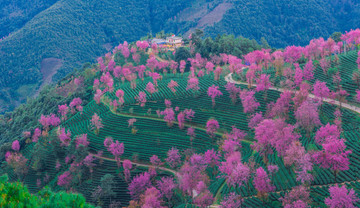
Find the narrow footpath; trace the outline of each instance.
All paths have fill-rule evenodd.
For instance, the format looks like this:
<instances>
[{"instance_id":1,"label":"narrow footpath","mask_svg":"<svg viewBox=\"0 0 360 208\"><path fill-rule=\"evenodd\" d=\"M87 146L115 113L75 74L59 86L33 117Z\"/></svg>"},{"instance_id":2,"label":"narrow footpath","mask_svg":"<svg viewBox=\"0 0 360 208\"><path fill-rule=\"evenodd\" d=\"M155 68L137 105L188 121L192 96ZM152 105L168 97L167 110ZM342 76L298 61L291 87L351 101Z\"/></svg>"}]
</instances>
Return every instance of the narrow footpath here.
<instances>
[{"instance_id":1,"label":"narrow footpath","mask_svg":"<svg viewBox=\"0 0 360 208\"><path fill-rule=\"evenodd\" d=\"M340 106L340 102L336 100L328 98L324 98L323 101L328 103L331 104L337 105L360 114L360 108L356 106L346 103L341 103L341 105ZM228 82L236 84L247 85L248 85L248 83L239 81L235 81L232 77L232 73L229 73L229 74L225 76L225 81ZM275 87L271 87L268 89L277 91L282 92L286 91L286 89ZM320 99L320 98L314 95L309 93L309 97L312 98L316 98ZM256 86L254 83L252 86ZM295 92L297 91L292 91Z\"/></svg>"}]
</instances>

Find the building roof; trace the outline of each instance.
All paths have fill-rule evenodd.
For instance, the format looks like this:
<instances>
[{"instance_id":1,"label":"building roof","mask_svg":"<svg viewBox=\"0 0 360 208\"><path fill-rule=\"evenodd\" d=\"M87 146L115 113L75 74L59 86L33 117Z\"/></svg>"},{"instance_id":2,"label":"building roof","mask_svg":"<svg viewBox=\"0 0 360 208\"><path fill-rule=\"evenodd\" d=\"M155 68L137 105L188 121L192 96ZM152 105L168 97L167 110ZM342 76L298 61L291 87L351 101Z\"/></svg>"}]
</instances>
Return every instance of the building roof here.
<instances>
[{"instance_id":1,"label":"building roof","mask_svg":"<svg viewBox=\"0 0 360 208\"><path fill-rule=\"evenodd\" d=\"M167 39L181 40L184 38L173 36L171 37L167 37Z\"/></svg>"},{"instance_id":2,"label":"building roof","mask_svg":"<svg viewBox=\"0 0 360 208\"><path fill-rule=\"evenodd\" d=\"M166 43L166 40L162 39L155 38L151 40L151 43L162 44Z\"/></svg>"}]
</instances>

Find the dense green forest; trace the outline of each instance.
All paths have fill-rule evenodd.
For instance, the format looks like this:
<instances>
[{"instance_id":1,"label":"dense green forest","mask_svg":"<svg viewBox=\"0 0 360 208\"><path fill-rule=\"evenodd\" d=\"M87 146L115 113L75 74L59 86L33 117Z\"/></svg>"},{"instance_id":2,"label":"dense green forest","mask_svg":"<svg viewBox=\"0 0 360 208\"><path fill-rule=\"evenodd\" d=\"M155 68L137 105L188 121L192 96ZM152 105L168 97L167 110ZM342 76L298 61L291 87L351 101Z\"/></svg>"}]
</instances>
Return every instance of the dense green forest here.
<instances>
[{"instance_id":1,"label":"dense green forest","mask_svg":"<svg viewBox=\"0 0 360 208\"><path fill-rule=\"evenodd\" d=\"M232 5L226 12L221 20L213 25L206 25L202 27L207 35L214 37L220 33L239 35L259 41L263 37L268 41L270 45L277 47L284 47L288 45L306 45L310 39L314 38L330 36L333 32L338 31L344 32L359 26L360 3L355 0L347 0L343 1L335 0L293 0L289 1L275 0L259 0L255 1L249 0L239 0L219 1L215 0L213 1L208 1L207 14L215 8L223 3L229 3ZM194 15L193 19L181 17L181 13L177 18L172 19L165 25L165 29L177 32L184 33L195 28L205 15ZM199 0L193 3L193 13L197 12L196 10L204 10L204 2ZM183 11L188 15L192 15L187 10ZM203 4L199 4L198 2L203 2Z\"/></svg>"},{"instance_id":2,"label":"dense green forest","mask_svg":"<svg viewBox=\"0 0 360 208\"><path fill-rule=\"evenodd\" d=\"M25 26L11 34L11 35L0 42L0 72L2 75L0 78L0 105L3 111L18 104L16 101L25 101L26 97L34 93L42 79L40 68L41 61L46 58L57 58L61 60L62 65L53 79L58 80L74 69L74 67L79 67L81 63L94 60L99 56L118 44L122 41L133 41L138 39L148 33L159 31L167 18L174 16L177 12L188 5L188 1L173 0L164 2L158 1L141 0L136 2L132 1L93 1L95 0L84 1L78 0L74 1L64 0L58 2L29 21Z\"/></svg>"},{"instance_id":3,"label":"dense green forest","mask_svg":"<svg viewBox=\"0 0 360 208\"><path fill-rule=\"evenodd\" d=\"M335 0L293 0L289 1L275 0L259 0L255 1L249 0L238 0L233 2L233 7L226 13L221 21L212 27L208 27L205 31L211 36L215 36L219 33L227 33L241 35L245 37L252 38L259 40L263 37L268 41L270 45L277 47L283 47L287 45L306 45L310 39L314 38L330 36L333 32L338 31L344 32L359 26L360 8L359 2L354 0L339 1Z\"/></svg>"},{"instance_id":4,"label":"dense green forest","mask_svg":"<svg viewBox=\"0 0 360 208\"><path fill-rule=\"evenodd\" d=\"M0 199L0 207L22 207L35 208L40 207L44 208L49 207L56 207L60 208L73 207L90 208L94 207L86 202L84 197L80 194L68 193L62 191L57 193L52 191L49 187L44 187L39 193L35 194L31 194L26 186L19 182L10 183L8 180L7 174L0 176L0 189L2 196Z\"/></svg>"},{"instance_id":5,"label":"dense green forest","mask_svg":"<svg viewBox=\"0 0 360 208\"><path fill-rule=\"evenodd\" d=\"M4 0L0 2L0 38L7 36L11 33L14 32L22 27L30 20L35 16L44 10L48 8L59 0L15 0L17 1L11 0Z\"/></svg>"},{"instance_id":6,"label":"dense green forest","mask_svg":"<svg viewBox=\"0 0 360 208\"><path fill-rule=\"evenodd\" d=\"M27 97L32 96L44 81L43 74L40 70L42 61L47 58L56 58L62 64L51 79L56 82L75 68L79 68L82 63L94 60L123 41L134 41L148 34L154 34L162 30L168 33L183 34L187 35L197 28L204 30L206 36L215 39L218 34L231 34L249 38L263 43L265 39L271 46L279 48L288 45L305 45L311 38L327 37L335 31L344 32L359 26L360 8L359 2L352 0L341 1L337 0L293 0L284 2L280 0L259 0L255 1L245 0L193 0L189 1L173 0L168 1L158 0L142 0L135 2L127 0L121 1L68 0L54 1L11 1L7 0L0 3L0 38L12 34L0 41L0 74L0 113L6 112L26 101ZM214 12L223 7L223 14L218 18Z\"/></svg>"}]
</instances>

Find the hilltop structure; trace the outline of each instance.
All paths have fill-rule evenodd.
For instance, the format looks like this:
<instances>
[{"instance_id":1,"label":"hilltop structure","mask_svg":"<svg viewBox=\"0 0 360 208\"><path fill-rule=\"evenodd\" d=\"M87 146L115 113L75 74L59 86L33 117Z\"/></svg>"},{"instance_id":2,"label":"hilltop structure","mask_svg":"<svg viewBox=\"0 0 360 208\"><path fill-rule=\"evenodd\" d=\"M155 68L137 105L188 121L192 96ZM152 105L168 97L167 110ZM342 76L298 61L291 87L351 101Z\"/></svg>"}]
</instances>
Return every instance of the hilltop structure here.
<instances>
[{"instance_id":1,"label":"hilltop structure","mask_svg":"<svg viewBox=\"0 0 360 208\"><path fill-rule=\"evenodd\" d=\"M165 50L169 50L172 51L179 47L182 47L183 45L183 39L184 38L173 35L169 37L166 37L166 39L163 39L155 38L151 40L151 43L155 43L157 44L159 48L161 48Z\"/></svg>"}]
</instances>

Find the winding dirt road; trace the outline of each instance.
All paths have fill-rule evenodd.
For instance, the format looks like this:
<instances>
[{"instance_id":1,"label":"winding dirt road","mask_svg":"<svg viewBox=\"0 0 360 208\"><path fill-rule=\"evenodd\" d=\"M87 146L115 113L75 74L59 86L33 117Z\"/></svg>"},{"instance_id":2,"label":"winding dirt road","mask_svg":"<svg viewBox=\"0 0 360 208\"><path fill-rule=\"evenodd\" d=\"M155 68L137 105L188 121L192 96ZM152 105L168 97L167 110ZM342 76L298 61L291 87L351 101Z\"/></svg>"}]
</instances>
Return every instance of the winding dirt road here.
<instances>
[{"instance_id":1,"label":"winding dirt road","mask_svg":"<svg viewBox=\"0 0 360 208\"><path fill-rule=\"evenodd\" d=\"M332 104L337 105L342 107L360 114L360 108L356 106L346 103L340 103L339 101L332 99L328 98L324 98L323 101ZM229 74L225 76L225 81L228 82L236 84L248 85L249 84L245 82L237 81L233 80L232 75L232 73L229 73ZM276 87L270 87L269 89L281 92L287 91L285 89ZM319 98L313 94L308 93L310 98L314 98L321 99ZM252 86L256 86L254 83ZM292 91L295 92L297 91Z\"/></svg>"}]
</instances>

